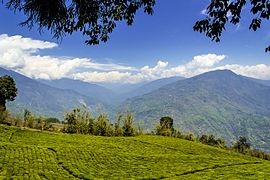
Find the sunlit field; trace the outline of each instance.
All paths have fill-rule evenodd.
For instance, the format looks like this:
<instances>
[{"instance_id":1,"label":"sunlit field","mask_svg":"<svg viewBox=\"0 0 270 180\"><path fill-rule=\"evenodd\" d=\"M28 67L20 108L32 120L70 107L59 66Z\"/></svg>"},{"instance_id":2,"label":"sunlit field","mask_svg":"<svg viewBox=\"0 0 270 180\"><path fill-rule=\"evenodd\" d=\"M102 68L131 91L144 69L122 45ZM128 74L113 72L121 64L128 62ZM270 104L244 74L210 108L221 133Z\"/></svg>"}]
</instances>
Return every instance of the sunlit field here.
<instances>
[{"instance_id":1,"label":"sunlit field","mask_svg":"<svg viewBox=\"0 0 270 180\"><path fill-rule=\"evenodd\" d=\"M25 178L40 179L120 179L190 179L225 178L265 179L270 177L270 162L263 160L242 155L238 153L220 149L190 141L167 137L155 136L119 137L103 137L84 135L77 135L59 134L19 129L0 125L0 179L8 178L21 179Z\"/></svg>"}]
</instances>

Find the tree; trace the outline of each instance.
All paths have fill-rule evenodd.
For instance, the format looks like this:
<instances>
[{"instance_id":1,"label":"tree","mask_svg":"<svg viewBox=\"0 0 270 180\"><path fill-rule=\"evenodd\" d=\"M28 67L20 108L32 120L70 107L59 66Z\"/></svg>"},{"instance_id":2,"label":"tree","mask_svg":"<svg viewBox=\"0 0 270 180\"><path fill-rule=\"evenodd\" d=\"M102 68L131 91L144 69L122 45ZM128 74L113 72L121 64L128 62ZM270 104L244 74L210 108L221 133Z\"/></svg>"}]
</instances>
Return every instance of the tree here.
<instances>
[{"instance_id":1,"label":"tree","mask_svg":"<svg viewBox=\"0 0 270 180\"><path fill-rule=\"evenodd\" d=\"M123 128L122 126L123 131L123 135L126 136L134 136L135 134L134 123L133 125L134 121L134 115L132 113L128 112L127 112L124 118L123 123Z\"/></svg>"},{"instance_id":2,"label":"tree","mask_svg":"<svg viewBox=\"0 0 270 180\"><path fill-rule=\"evenodd\" d=\"M7 8L15 12L19 11L25 14L27 18L21 25L26 26L30 29L37 24L40 32L45 29L50 30L54 38L62 38L67 34L71 34L78 31L84 35L88 36L88 40L84 42L90 45L97 44L101 41L105 42L109 39L109 35L115 29L117 21L126 21L128 25L132 25L136 12L140 9L144 9L145 14L153 14L153 7L155 4L155 0L103 0L99 1L95 0L3 0L2 3L4 3Z\"/></svg>"},{"instance_id":3,"label":"tree","mask_svg":"<svg viewBox=\"0 0 270 180\"><path fill-rule=\"evenodd\" d=\"M199 138L199 141L204 144L207 144L208 142L208 136L204 134Z\"/></svg>"},{"instance_id":4,"label":"tree","mask_svg":"<svg viewBox=\"0 0 270 180\"><path fill-rule=\"evenodd\" d=\"M67 126L66 128L65 126L65 132L70 133L79 133L78 126L78 114L80 113L80 109L78 108L75 109L74 108L72 112L67 112L65 116L65 122Z\"/></svg>"},{"instance_id":5,"label":"tree","mask_svg":"<svg viewBox=\"0 0 270 180\"><path fill-rule=\"evenodd\" d=\"M157 134L159 135L168 136L172 136L174 131L173 124L173 119L171 117L165 116L167 117L162 117L160 120L160 124L157 128Z\"/></svg>"},{"instance_id":6,"label":"tree","mask_svg":"<svg viewBox=\"0 0 270 180\"><path fill-rule=\"evenodd\" d=\"M239 140L234 144L233 149L234 149L238 152L243 153L243 154L250 150L250 143L248 143L246 138L244 137L239 137Z\"/></svg>"},{"instance_id":7,"label":"tree","mask_svg":"<svg viewBox=\"0 0 270 180\"><path fill-rule=\"evenodd\" d=\"M101 113L98 117L97 119L96 126L96 135L103 136L112 136L113 134L113 130L111 124L108 119L107 115L105 113Z\"/></svg>"},{"instance_id":8,"label":"tree","mask_svg":"<svg viewBox=\"0 0 270 180\"><path fill-rule=\"evenodd\" d=\"M71 111L72 112L67 112L65 116L65 127L64 131L68 133L87 134L93 134L93 125L94 121L92 117L91 118L91 114L88 110L86 106L81 107L83 108L76 108Z\"/></svg>"},{"instance_id":9,"label":"tree","mask_svg":"<svg viewBox=\"0 0 270 180\"><path fill-rule=\"evenodd\" d=\"M29 110L26 109L24 112L24 127L26 127L33 128L34 126L34 119L35 121L34 116Z\"/></svg>"},{"instance_id":10,"label":"tree","mask_svg":"<svg viewBox=\"0 0 270 180\"><path fill-rule=\"evenodd\" d=\"M6 109L6 101L14 101L16 96L17 96L17 90L15 82L12 77L6 75L1 77L0 78L0 105L1 111L5 111Z\"/></svg>"},{"instance_id":11,"label":"tree","mask_svg":"<svg viewBox=\"0 0 270 180\"><path fill-rule=\"evenodd\" d=\"M3 0L2 3L9 9L15 12L19 11L25 14L27 18L21 25L26 26L30 29L36 24L38 27L41 33L44 28L52 32L54 38L62 38L67 35L78 31L89 38L85 42L86 44L91 45L99 44L100 41L105 42L109 39L109 35L114 29L118 21L126 21L128 25L132 25L136 12L140 9L144 9L144 12L150 15L153 15L153 9L156 0L109 0L105 1L87 0L45 0ZM211 0L211 1L207 9L207 16L204 20L197 21L193 28L196 31L203 33L214 41L219 42L223 31L224 31L227 23L238 24L241 18L241 13L248 1L246 0ZM255 31L260 28L263 20L269 20L270 16L270 2L267 0L250 0L251 7L250 12L254 16L248 29ZM265 49L266 52L270 51L270 46Z\"/></svg>"},{"instance_id":12,"label":"tree","mask_svg":"<svg viewBox=\"0 0 270 180\"><path fill-rule=\"evenodd\" d=\"M247 0L211 0L211 2L207 9L207 16L204 20L197 21L193 28L196 31L203 33L213 41L219 42L223 31L226 30L225 24L230 23L235 25L239 23L241 18L241 13L243 9L247 3ZM254 31L260 28L263 20L269 20L270 16L270 0L250 0L251 8L250 12L254 17L251 22L249 28ZM270 46L265 49L266 53L270 51Z\"/></svg>"},{"instance_id":13,"label":"tree","mask_svg":"<svg viewBox=\"0 0 270 180\"><path fill-rule=\"evenodd\" d=\"M122 114L118 114L117 117L117 119L114 125L114 132L115 136L123 136L123 129L121 128L121 124L123 116Z\"/></svg>"},{"instance_id":14,"label":"tree","mask_svg":"<svg viewBox=\"0 0 270 180\"><path fill-rule=\"evenodd\" d=\"M172 118L167 116L168 117L162 117L160 120L160 126L165 129L173 129L173 119Z\"/></svg>"}]
</instances>

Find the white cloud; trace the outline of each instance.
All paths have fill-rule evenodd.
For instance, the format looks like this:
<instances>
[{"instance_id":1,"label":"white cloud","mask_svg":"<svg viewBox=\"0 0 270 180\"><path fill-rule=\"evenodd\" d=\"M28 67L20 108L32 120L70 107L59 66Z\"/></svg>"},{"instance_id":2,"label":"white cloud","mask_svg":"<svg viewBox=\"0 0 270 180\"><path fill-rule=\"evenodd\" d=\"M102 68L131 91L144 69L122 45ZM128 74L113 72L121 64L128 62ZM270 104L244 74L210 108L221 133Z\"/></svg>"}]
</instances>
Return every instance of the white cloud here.
<instances>
[{"instance_id":1,"label":"white cloud","mask_svg":"<svg viewBox=\"0 0 270 180\"><path fill-rule=\"evenodd\" d=\"M263 64L254 65L250 66L247 66L235 64L227 64L229 65L220 66L213 69L214 70L220 69L221 70L227 69L231 70L236 73L244 76L256 78L260 79L269 80L270 78L270 66Z\"/></svg>"},{"instance_id":2,"label":"white cloud","mask_svg":"<svg viewBox=\"0 0 270 180\"><path fill-rule=\"evenodd\" d=\"M46 49L50 49L59 46L55 43L37 40L34 40L30 38L25 38L21 36L9 36L3 33L0 37L0 64L2 67L14 70L27 76L32 78L49 79L57 79L70 76L70 74L78 71L82 68L87 70L91 69L102 70L128 70L130 71L135 69L131 67L118 65L114 64L108 64L94 63L91 59L85 58L66 58L60 57L44 56L38 55L39 50Z\"/></svg>"},{"instance_id":3,"label":"white cloud","mask_svg":"<svg viewBox=\"0 0 270 180\"><path fill-rule=\"evenodd\" d=\"M147 65L140 68L129 66L125 66L109 63L111 64L98 63L88 58L77 58L61 57L43 56L39 55L39 50L55 48L59 45L54 43L36 40L29 38L25 38L21 36L9 36L4 34L0 36L0 66L9 69L11 69L32 78L49 79L57 79L65 77L82 80L88 82L100 82L123 83L136 83L144 81L148 81L168 77L176 76L191 77L206 72L219 69L229 69L238 74L261 79L270 79L270 66L263 64L249 66L237 64L231 64L219 65L226 59L226 55L208 54L195 56L190 62L173 67L169 66L169 62L160 60L153 68Z\"/></svg>"}]
</instances>

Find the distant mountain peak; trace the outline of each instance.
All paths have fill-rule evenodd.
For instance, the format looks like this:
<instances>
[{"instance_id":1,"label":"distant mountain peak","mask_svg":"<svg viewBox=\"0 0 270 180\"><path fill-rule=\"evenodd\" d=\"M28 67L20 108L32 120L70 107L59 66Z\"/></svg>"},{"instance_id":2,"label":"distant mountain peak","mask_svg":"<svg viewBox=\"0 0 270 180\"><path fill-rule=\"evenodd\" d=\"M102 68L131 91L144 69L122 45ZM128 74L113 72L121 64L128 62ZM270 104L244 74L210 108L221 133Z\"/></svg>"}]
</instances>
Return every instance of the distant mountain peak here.
<instances>
[{"instance_id":1,"label":"distant mountain peak","mask_svg":"<svg viewBox=\"0 0 270 180\"><path fill-rule=\"evenodd\" d=\"M230 70L226 69L224 70L217 70L211 71L201 74L202 75L211 75L226 76L239 76L237 74Z\"/></svg>"}]
</instances>

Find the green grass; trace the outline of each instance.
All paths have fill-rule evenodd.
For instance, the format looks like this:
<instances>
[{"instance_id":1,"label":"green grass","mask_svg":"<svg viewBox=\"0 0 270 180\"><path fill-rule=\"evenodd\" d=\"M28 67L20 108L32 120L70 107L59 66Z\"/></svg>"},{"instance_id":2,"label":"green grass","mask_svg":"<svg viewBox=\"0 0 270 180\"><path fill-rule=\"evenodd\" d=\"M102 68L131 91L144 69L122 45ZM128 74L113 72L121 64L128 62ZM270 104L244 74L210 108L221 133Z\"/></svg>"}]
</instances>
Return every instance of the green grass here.
<instances>
[{"instance_id":1,"label":"green grass","mask_svg":"<svg viewBox=\"0 0 270 180\"><path fill-rule=\"evenodd\" d=\"M270 177L270 161L266 161L232 152L184 140L174 138L154 136L142 136L126 138L118 137L100 137L84 135L76 135L58 134L18 129L0 125L0 179L23 179L27 178L38 179L219 179L266 179Z\"/></svg>"}]
</instances>

